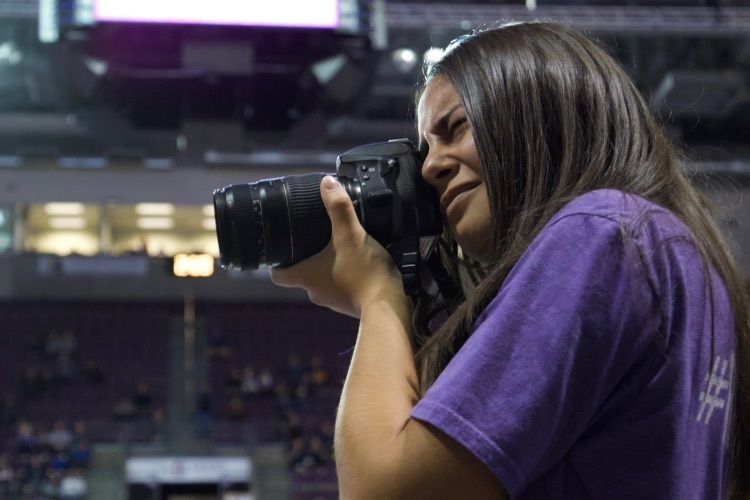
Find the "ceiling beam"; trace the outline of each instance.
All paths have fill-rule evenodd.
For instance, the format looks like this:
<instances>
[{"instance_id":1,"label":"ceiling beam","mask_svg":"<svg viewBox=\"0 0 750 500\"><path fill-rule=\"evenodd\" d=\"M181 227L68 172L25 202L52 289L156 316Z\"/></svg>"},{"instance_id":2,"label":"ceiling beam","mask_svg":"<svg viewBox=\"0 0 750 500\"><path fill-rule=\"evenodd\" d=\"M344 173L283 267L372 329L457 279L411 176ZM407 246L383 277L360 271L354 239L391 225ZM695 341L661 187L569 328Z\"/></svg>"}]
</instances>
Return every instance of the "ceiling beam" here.
<instances>
[{"instance_id":1,"label":"ceiling beam","mask_svg":"<svg viewBox=\"0 0 750 500\"><path fill-rule=\"evenodd\" d=\"M418 29L433 28L454 29L464 31L498 21L528 21L538 19L552 19L570 24L575 28L602 34L620 34L646 36L702 36L719 38L723 37L750 36L750 7L687 7L612 6L570 5L566 6L544 5L531 10L522 5L500 5L492 4L482 5L415 3L386 3L386 16L388 29Z\"/></svg>"}]
</instances>

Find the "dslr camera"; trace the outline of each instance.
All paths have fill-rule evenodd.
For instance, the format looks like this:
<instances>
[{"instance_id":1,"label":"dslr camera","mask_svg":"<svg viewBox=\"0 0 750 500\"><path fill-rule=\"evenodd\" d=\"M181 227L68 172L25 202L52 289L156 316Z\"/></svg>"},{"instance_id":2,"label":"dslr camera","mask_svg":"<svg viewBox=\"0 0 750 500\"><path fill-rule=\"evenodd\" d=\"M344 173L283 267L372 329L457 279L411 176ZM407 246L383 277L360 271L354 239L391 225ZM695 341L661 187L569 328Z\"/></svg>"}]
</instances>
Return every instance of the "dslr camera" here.
<instances>
[{"instance_id":1,"label":"dslr camera","mask_svg":"<svg viewBox=\"0 0 750 500\"><path fill-rule=\"evenodd\" d=\"M255 183L235 184L213 191L213 198L217 233L222 267L240 270L250 270L262 267L289 266L322 250L330 242L331 224L320 195L320 182L325 175L333 175L349 194L358 217L366 232L386 248L401 271L406 293L415 294L420 288L418 265L429 258L442 231L442 224L437 193L421 178L422 157L407 139L400 139L356 147L337 157L336 174L314 173L261 180Z\"/></svg>"}]
</instances>

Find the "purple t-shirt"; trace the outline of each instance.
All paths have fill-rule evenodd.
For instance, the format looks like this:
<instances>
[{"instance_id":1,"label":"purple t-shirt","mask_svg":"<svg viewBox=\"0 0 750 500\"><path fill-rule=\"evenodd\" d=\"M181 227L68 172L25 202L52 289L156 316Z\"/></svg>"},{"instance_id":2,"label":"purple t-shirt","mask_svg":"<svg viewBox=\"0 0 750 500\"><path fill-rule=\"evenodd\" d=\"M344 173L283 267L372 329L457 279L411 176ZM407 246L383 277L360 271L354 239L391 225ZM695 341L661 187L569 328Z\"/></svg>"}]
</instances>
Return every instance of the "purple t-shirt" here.
<instances>
[{"instance_id":1,"label":"purple t-shirt","mask_svg":"<svg viewBox=\"0 0 750 500\"><path fill-rule=\"evenodd\" d=\"M714 306L712 314L704 267L686 226L667 211L636 196L601 189L575 199L554 216L519 261L493 301L478 319L474 332L412 412L413 417L433 424L469 449L501 480L512 498L566 499L599 498L718 499L726 489L727 451L734 363L733 321L723 281L712 271Z\"/></svg>"}]
</instances>

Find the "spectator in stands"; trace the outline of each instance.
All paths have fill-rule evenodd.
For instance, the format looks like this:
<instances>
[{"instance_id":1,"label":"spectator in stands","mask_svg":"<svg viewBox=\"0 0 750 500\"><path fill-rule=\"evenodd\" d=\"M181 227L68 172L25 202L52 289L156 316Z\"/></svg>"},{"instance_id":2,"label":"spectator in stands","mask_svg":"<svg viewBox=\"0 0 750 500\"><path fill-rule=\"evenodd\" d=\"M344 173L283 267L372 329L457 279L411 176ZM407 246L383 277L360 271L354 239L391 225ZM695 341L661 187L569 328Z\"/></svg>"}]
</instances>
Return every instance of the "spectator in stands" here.
<instances>
[{"instance_id":1,"label":"spectator in stands","mask_svg":"<svg viewBox=\"0 0 750 500\"><path fill-rule=\"evenodd\" d=\"M213 414L212 395L210 387L208 384L204 384L198 392L196 396L196 400L194 417L196 433L199 438L205 438L210 435L213 425Z\"/></svg>"},{"instance_id":2,"label":"spectator in stands","mask_svg":"<svg viewBox=\"0 0 750 500\"><path fill-rule=\"evenodd\" d=\"M1 407L0 408L0 428L7 425L11 425L16 423L20 415L20 408L13 393L6 393Z\"/></svg>"},{"instance_id":3,"label":"spectator in stands","mask_svg":"<svg viewBox=\"0 0 750 500\"><path fill-rule=\"evenodd\" d=\"M292 399L292 407L295 411L300 412L304 412L308 407L311 401L311 396L308 384L300 383L297 387L294 392L294 396Z\"/></svg>"},{"instance_id":4,"label":"spectator in stands","mask_svg":"<svg viewBox=\"0 0 750 500\"><path fill-rule=\"evenodd\" d=\"M136 415L136 409L131 397L123 396L115 403L113 410L114 419L120 422L129 422L133 421Z\"/></svg>"},{"instance_id":5,"label":"spectator in stands","mask_svg":"<svg viewBox=\"0 0 750 500\"><path fill-rule=\"evenodd\" d=\"M299 474L306 475L314 472L326 463L325 459L322 454L319 441L306 439L301 436L294 438L291 442L290 448L287 454L287 463L290 468Z\"/></svg>"},{"instance_id":6,"label":"spectator in stands","mask_svg":"<svg viewBox=\"0 0 750 500\"><path fill-rule=\"evenodd\" d=\"M228 358L232 352L227 345L226 336L224 329L218 326L215 326L210 329L207 341L206 354L209 360L222 359Z\"/></svg>"},{"instance_id":7,"label":"spectator in stands","mask_svg":"<svg viewBox=\"0 0 750 500\"><path fill-rule=\"evenodd\" d=\"M74 438L73 433L68 428L63 420L56 420L53 424L52 429L47 433L45 441L52 451L56 453L65 452L69 450Z\"/></svg>"},{"instance_id":8,"label":"spectator in stands","mask_svg":"<svg viewBox=\"0 0 750 500\"><path fill-rule=\"evenodd\" d=\"M298 354L293 352L288 353L287 362L285 370L285 374L286 382L290 388L295 389L302 383L308 372L308 367L303 364Z\"/></svg>"},{"instance_id":9,"label":"spectator in stands","mask_svg":"<svg viewBox=\"0 0 750 500\"><path fill-rule=\"evenodd\" d=\"M38 482L33 484L38 484L38 490L42 498L49 499L55 499L60 497L60 484L62 476L62 472L58 469L48 468L45 472L44 478Z\"/></svg>"},{"instance_id":10,"label":"spectator in stands","mask_svg":"<svg viewBox=\"0 0 750 500\"><path fill-rule=\"evenodd\" d=\"M77 353L78 345L78 341L76 335L71 328L65 328L62 333L59 340L59 351L63 353L67 353L71 358L75 358Z\"/></svg>"},{"instance_id":11,"label":"spectator in stands","mask_svg":"<svg viewBox=\"0 0 750 500\"><path fill-rule=\"evenodd\" d=\"M47 480L47 472L49 469L48 464L50 460L49 454L45 453L38 453L34 452L21 455L20 469L19 470L20 478L25 490L27 489L33 492L38 490L43 483Z\"/></svg>"},{"instance_id":12,"label":"spectator in stands","mask_svg":"<svg viewBox=\"0 0 750 500\"><path fill-rule=\"evenodd\" d=\"M3 499L11 498L11 493L14 477L14 471L8 460L8 455L4 454L0 456L0 498L5 498Z\"/></svg>"},{"instance_id":13,"label":"spectator in stands","mask_svg":"<svg viewBox=\"0 0 750 500\"><path fill-rule=\"evenodd\" d=\"M226 415L228 420L236 422L242 421L246 419L248 415L247 410L245 404L243 400L240 396L233 396L229 399L226 410Z\"/></svg>"},{"instance_id":14,"label":"spectator in stands","mask_svg":"<svg viewBox=\"0 0 750 500\"><path fill-rule=\"evenodd\" d=\"M283 381L278 381L274 387L274 396L276 405L280 412L283 413L294 408L294 399L289 390L287 383Z\"/></svg>"},{"instance_id":15,"label":"spectator in stands","mask_svg":"<svg viewBox=\"0 0 750 500\"><path fill-rule=\"evenodd\" d=\"M138 235L138 239L134 245L132 250L131 250L130 254L137 255L146 255L146 256L150 255L149 249L148 234L142 233Z\"/></svg>"},{"instance_id":16,"label":"spectator in stands","mask_svg":"<svg viewBox=\"0 0 750 500\"><path fill-rule=\"evenodd\" d=\"M58 387L64 385L66 385L74 381L77 377L78 373L78 369L71 356L68 352L59 352L57 360L55 364L55 381Z\"/></svg>"},{"instance_id":17,"label":"spectator in stands","mask_svg":"<svg viewBox=\"0 0 750 500\"><path fill-rule=\"evenodd\" d=\"M303 437L299 436L288 441L289 445L285 457L286 463L290 470L294 470L304 459L305 449L305 441Z\"/></svg>"},{"instance_id":18,"label":"spectator in stands","mask_svg":"<svg viewBox=\"0 0 750 500\"><path fill-rule=\"evenodd\" d=\"M322 357L318 355L311 357L310 366L310 377L311 389L314 391L324 386L329 382L330 376L329 370L324 365Z\"/></svg>"},{"instance_id":19,"label":"spectator in stands","mask_svg":"<svg viewBox=\"0 0 750 500\"><path fill-rule=\"evenodd\" d=\"M48 331L45 341L45 352L48 359L52 360L56 360L61 351L62 342L62 338L59 332L55 330Z\"/></svg>"},{"instance_id":20,"label":"spectator in stands","mask_svg":"<svg viewBox=\"0 0 750 500\"><path fill-rule=\"evenodd\" d=\"M73 442L84 441L88 441L89 438L86 427L86 421L79 419L74 422L72 432L73 438Z\"/></svg>"},{"instance_id":21,"label":"spectator in stands","mask_svg":"<svg viewBox=\"0 0 750 500\"><path fill-rule=\"evenodd\" d=\"M73 441L69 449L69 460L71 468L86 470L90 467L93 456L91 445L87 439L78 439Z\"/></svg>"},{"instance_id":22,"label":"spectator in stands","mask_svg":"<svg viewBox=\"0 0 750 500\"><path fill-rule=\"evenodd\" d=\"M287 440L291 441L303 435L303 420L301 414L297 411L293 410L289 410L284 414L282 434L285 435Z\"/></svg>"},{"instance_id":23,"label":"spectator in stands","mask_svg":"<svg viewBox=\"0 0 750 500\"><path fill-rule=\"evenodd\" d=\"M241 394L242 380L242 372L239 368L233 367L228 374L225 383L225 387L227 392L230 396L237 396Z\"/></svg>"},{"instance_id":24,"label":"spectator in stands","mask_svg":"<svg viewBox=\"0 0 750 500\"><path fill-rule=\"evenodd\" d=\"M59 498L62 500L82 500L86 498L88 487L87 482L82 470L74 468L65 473L59 483Z\"/></svg>"},{"instance_id":25,"label":"spectator in stands","mask_svg":"<svg viewBox=\"0 0 750 500\"><path fill-rule=\"evenodd\" d=\"M267 365L261 371L258 378L259 386L259 394L264 395L272 395L274 391L275 381L273 374L271 370Z\"/></svg>"},{"instance_id":26,"label":"spectator in stands","mask_svg":"<svg viewBox=\"0 0 750 500\"><path fill-rule=\"evenodd\" d=\"M315 463L316 467L324 466L330 463L332 458L332 448L326 446L320 436L316 435L309 436L308 445L311 455L315 457Z\"/></svg>"},{"instance_id":27,"label":"spectator in stands","mask_svg":"<svg viewBox=\"0 0 750 500\"><path fill-rule=\"evenodd\" d=\"M144 415L150 412L153 399L149 383L142 380L137 383L135 392L133 398L135 409L137 415Z\"/></svg>"},{"instance_id":28,"label":"spectator in stands","mask_svg":"<svg viewBox=\"0 0 750 500\"><path fill-rule=\"evenodd\" d=\"M51 454L51 458L49 462L49 468L53 470L62 471L68 470L70 466L70 454L66 451L59 452L55 452Z\"/></svg>"},{"instance_id":29,"label":"spectator in stands","mask_svg":"<svg viewBox=\"0 0 750 500\"><path fill-rule=\"evenodd\" d=\"M165 412L163 408L157 408L153 410L151 418L151 438L154 443L163 443L166 438L166 431L167 425Z\"/></svg>"},{"instance_id":30,"label":"spectator in stands","mask_svg":"<svg viewBox=\"0 0 750 500\"><path fill-rule=\"evenodd\" d=\"M20 454L27 453L35 453L40 450L41 440L37 434L34 426L29 420L22 420L17 423L15 442L15 451Z\"/></svg>"},{"instance_id":31,"label":"spectator in stands","mask_svg":"<svg viewBox=\"0 0 750 500\"><path fill-rule=\"evenodd\" d=\"M242 374L241 389L241 393L243 396L251 398L258 395L260 391L260 382L252 365L246 365L243 369Z\"/></svg>"},{"instance_id":32,"label":"spectator in stands","mask_svg":"<svg viewBox=\"0 0 750 500\"><path fill-rule=\"evenodd\" d=\"M334 423L328 420L324 420L326 421L321 422L318 428L317 437L320 439L322 446L329 450L333 450L334 438Z\"/></svg>"},{"instance_id":33,"label":"spectator in stands","mask_svg":"<svg viewBox=\"0 0 750 500\"><path fill-rule=\"evenodd\" d=\"M331 176L323 178L320 191L332 225L332 240L322 252L293 266L271 269L272 279L280 285L304 287L315 303L361 319L357 342L340 403L336 431L337 474L342 498L750 498L750 301L735 259L716 225L708 200L690 183L680 157L626 72L597 44L564 23L533 22L503 25L461 37L426 72L427 80L418 100L418 133L424 161L419 174L437 192L445 223L441 253L454 281L455 293L445 287L442 299L417 292L413 303L404 292L402 277L387 251L366 235L345 189ZM722 386L722 403L712 404L712 386ZM433 331L430 322L441 311L449 314Z\"/></svg>"}]
</instances>

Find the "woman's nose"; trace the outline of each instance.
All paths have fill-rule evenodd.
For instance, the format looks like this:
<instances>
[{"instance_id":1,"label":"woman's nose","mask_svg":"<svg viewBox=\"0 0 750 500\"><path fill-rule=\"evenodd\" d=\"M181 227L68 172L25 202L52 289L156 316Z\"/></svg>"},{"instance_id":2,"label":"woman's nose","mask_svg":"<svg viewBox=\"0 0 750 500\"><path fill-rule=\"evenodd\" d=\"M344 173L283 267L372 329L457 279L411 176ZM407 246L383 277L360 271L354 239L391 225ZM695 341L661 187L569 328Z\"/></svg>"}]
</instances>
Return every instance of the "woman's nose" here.
<instances>
[{"instance_id":1,"label":"woman's nose","mask_svg":"<svg viewBox=\"0 0 750 500\"><path fill-rule=\"evenodd\" d=\"M437 151L431 150L424 159L422 170L422 176L426 182L436 188L454 175L458 168L457 163L448 156Z\"/></svg>"}]
</instances>

